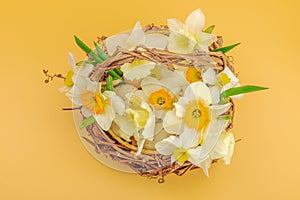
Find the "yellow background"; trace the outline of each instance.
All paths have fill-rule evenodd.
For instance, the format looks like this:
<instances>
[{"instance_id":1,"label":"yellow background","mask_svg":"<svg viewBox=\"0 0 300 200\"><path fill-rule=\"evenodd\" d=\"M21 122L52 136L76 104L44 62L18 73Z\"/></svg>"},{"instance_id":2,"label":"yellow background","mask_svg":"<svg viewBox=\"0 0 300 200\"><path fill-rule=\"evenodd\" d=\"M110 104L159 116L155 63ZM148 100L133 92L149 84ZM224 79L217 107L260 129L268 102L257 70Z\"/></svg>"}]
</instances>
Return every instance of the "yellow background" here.
<instances>
[{"instance_id":1,"label":"yellow background","mask_svg":"<svg viewBox=\"0 0 300 200\"><path fill-rule=\"evenodd\" d=\"M116 1L91 0L87 1L63 0L41 1L29 0L25 1L9 0L0 2L0 56L1 62L0 85L1 89L0 142L0 199L143 199L281 199L300 199L300 164L299 160L300 148L300 135L299 126L300 121L299 59L300 31L299 0L276 1L272 0L258 0L246 1L236 0L214 1L153 0L146 1L138 0ZM270 87L270 90L247 95L242 99L237 101L237 111L234 132L237 139L243 139L236 146L231 166L226 166L221 162L213 165L210 171L210 178L206 178L200 169L179 177L173 175L169 176L164 184L134 175L119 172L104 166L94 159L85 149L77 136L71 112L62 111L61 107L70 107L72 103L57 90L63 84L59 80L47 85L43 83L44 77L41 70L46 68L53 72L67 73L69 67L67 63L67 51L73 52L79 60L85 56L73 42L74 33L91 45L98 35L111 35L131 28L138 19L145 25L150 23L165 24L168 18L175 17L183 21L188 14L200 6L206 15L207 25L216 24L215 33L223 35L226 44L243 43L229 54L235 57L235 66L239 72L242 84L254 84Z\"/></svg>"}]
</instances>

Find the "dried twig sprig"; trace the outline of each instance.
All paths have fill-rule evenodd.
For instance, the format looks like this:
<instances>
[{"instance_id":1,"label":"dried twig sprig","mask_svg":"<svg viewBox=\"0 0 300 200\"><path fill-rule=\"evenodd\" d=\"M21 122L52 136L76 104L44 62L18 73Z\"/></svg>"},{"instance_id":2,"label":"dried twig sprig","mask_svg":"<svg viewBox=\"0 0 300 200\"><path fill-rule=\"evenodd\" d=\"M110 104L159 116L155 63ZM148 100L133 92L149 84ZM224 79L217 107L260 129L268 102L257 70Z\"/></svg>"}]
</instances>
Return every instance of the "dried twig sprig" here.
<instances>
[{"instance_id":1,"label":"dried twig sprig","mask_svg":"<svg viewBox=\"0 0 300 200\"><path fill-rule=\"evenodd\" d=\"M51 81L53 81L54 78L57 78L65 80L65 77L61 75L63 74L56 74L52 75L48 74L48 70L45 70L44 68L43 72L46 77L45 81L43 82L48 83Z\"/></svg>"}]
</instances>

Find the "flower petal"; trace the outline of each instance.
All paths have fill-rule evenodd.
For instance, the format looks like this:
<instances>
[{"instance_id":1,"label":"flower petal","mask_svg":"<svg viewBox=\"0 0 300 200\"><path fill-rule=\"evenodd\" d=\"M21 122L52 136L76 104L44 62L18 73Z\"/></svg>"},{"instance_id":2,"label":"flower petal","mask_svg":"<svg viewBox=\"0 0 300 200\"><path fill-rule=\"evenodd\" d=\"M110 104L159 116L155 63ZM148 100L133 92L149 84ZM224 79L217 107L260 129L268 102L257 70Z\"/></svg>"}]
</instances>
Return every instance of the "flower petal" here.
<instances>
[{"instance_id":1,"label":"flower petal","mask_svg":"<svg viewBox=\"0 0 300 200\"><path fill-rule=\"evenodd\" d=\"M121 66L121 70L122 70L124 74L123 74L125 78L132 81L137 80L138 80L147 76L150 74L155 65L155 63L147 61L141 60L137 60L139 61L135 61L132 63L125 63L125 64Z\"/></svg>"},{"instance_id":2,"label":"flower petal","mask_svg":"<svg viewBox=\"0 0 300 200\"><path fill-rule=\"evenodd\" d=\"M239 80L233 73L230 69L231 68L226 67L225 68L221 73L223 73L227 74L227 75L231 80L231 82L236 83L240 82L239 81Z\"/></svg>"},{"instance_id":3,"label":"flower petal","mask_svg":"<svg viewBox=\"0 0 300 200\"><path fill-rule=\"evenodd\" d=\"M152 93L161 89L162 89L161 83L155 78L151 77L147 77L143 79L141 83L142 90L144 91L147 96L151 95Z\"/></svg>"},{"instance_id":4,"label":"flower petal","mask_svg":"<svg viewBox=\"0 0 300 200\"><path fill-rule=\"evenodd\" d=\"M126 43L129 48L129 50L133 50L136 46L141 45L143 45L145 42L145 38L146 40L145 34L143 30L139 21L135 24L134 28L131 33L126 42Z\"/></svg>"},{"instance_id":5,"label":"flower petal","mask_svg":"<svg viewBox=\"0 0 300 200\"><path fill-rule=\"evenodd\" d=\"M186 54L192 53L196 44L196 41L192 39L191 38L179 33L173 32L170 33L168 40L168 44L167 49L172 52Z\"/></svg>"},{"instance_id":6,"label":"flower petal","mask_svg":"<svg viewBox=\"0 0 300 200\"><path fill-rule=\"evenodd\" d=\"M193 129L186 127L184 128L184 132L179 135L179 138L182 144L182 147L186 149L192 148L198 146L199 142L199 136L198 132L194 129Z\"/></svg>"},{"instance_id":7,"label":"flower petal","mask_svg":"<svg viewBox=\"0 0 300 200\"><path fill-rule=\"evenodd\" d=\"M202 32L203 29L205 24L205 17L201 9L198 9L194 11L186 18L185 23L185 24L188 29L188 31L192 33L192 34L196 34L197 33Z\"/></svg>"},{"instance_id":8,"label":"flower petal","mask_svg":"<svg viewBox=\"0 0 300 200\"><path fill-rule=\"evenodd\" d=\"M104 110L104 113L103 114L95 115L95 114L93 115L95 119L100 126L103 130L108 131L110 128L112 122L115 117L115 112L114 112L112 107L110 106L106 106Z\"/></svg>"},{"instance_id":9,"label":"flower petal","mask_svg":"<svg viewBox=\"0 0 300 200\"><path fill-rule=\"evenodd\" d=\"M158 152L163 155L169 155L173 154L173 153L175 149L180 147L181 145L181 143L178 137L174 136L168 136L170 137L166 138L159 142L155 144L155 147Z\"/></svg>"},{"instance_id":10,"label":"flower petal","mask_svg":"<svg viewBox=\"0 0 300 200\"><path fill-rule=\"evenodd\" d=\"M199 146L195 148L188 149L188 156L189 154L188 161L189 161L193 164L197 166L201 165L200 164L203 160L204 159L200 157L201 153L200 155L201 149L203 147Z\"/></svg>"},{"instance_id":11,"label":"flower petal","mask_svg":"<svg viewBox=\"0 0 300 200\"><path fill-rule=\"evenodd\" d=\"M167 112L163 121L163 126L166 132L173 134L178 134L182 133L183 129L183 120L182 122L181 118L177 117L176 114L175 110L173 110L168 112Z\"/></svg>"},{"instance_id":12,"label":"flower petal","mask_svg":"<svg viewBox=\"0 0 300 200\"><path fill-rule=\"evenodd\" d=\"M231 158L233 154L235 142L233 134L229 132L223 132L220 136L218 141L217 143L210 154L211 159L223 159L227 165L230 164Z\"/></svg>"},{"instance_id":13,"label":"flower petal","mask_svg":"<svg viewBox=\"0 0 300 200\"><path fill-rule=\"evenodd\" d=\"M114 93L116 92L109 91L105 91L103 94L104 95L111 99L111 104L115 112L117 112L119 115L123 115L125 111L125 104L123 100L118 96Z\"/></svg>"},{"instance_id":14,"label":"flower petal","mask_svg":"<svg viewBox=\"0 0 300 200\"><path fill-rule=\"evenodd\" d=\"M224 130L227 123L227 121L226 120L218 119L212 119L207 129L206 134L204 138L204 142L202 146L201 154L201 158L206 158L212 150L215 145L216 144L221 133Z\"/></svg>"},{"instance_id":15,"label":"flower petal","mask_svg":"<svg viewBox=\"0 0 300 200\"><path fill-rule=\"evenodd\" d=\"M129 36L129 34L125 33L121 33L123 34L120 34L109 37L105 40L105 44L109 55L112 55L116 50L118 46L123 47L121 48L126 48L127 46L126 42Z\"/></svg>"},{"instance_id":16,"label":"flower petal","mask_svg":"<svg viewBox=\"0 0 300 200\"><path fill-rule=\"evenodd\" d=\"M88 118L89 117L92 115L90 111L84 106L82 106L81 111L84 117Z\"/></svg>"},{"instance_id":17,"label":"flower petal","mask_svg":"<svg viewBox=\"0 0 300 200\"><path fill-rule=\"evenodd\" d=\"M214 105L210 106L210 108L212 111L212 117L216 117L220 115L225 113L231 106L231 103L226 103L228 104L220 105Z\"/></svg>"},{"instance_id":18,"label":"flower petal","mask_svg":"<svg viewBox=\"0 0 300 200\"><path fill-rule=\"evenodd\" d=\"M212 100L212 104L217 104L220 100L220 88L219 90L218 86L214 86L209 88L211 94Z\"/></svg>"},{"instance_id":19,"label":"flower petal","mask_svg":"<svg viewBox=\"0 0 300 200\"><path fill-rule=\"evenodd\" d=\"M216 79L216 73L214 69L210 68L208 68L203 74L203 82L211 85L215 85Z\"/></svg>"},{"instance_id":20,"label":"flower petal","mask_svg":"<svg viewBox=\"0 0 300 200\"><path fill-rule=\"evenodd\" d=\"M203 51L208 51L208 48L211 44L217 40L217 37L215 35L206 33L205 32L201 32L197 34L198 46L198 50Z\"/></svg>"},{"instance_id":21,"label":"flower petal","mask_svg":"<svg viewBox=\"0 0 300 200\"><path fill-rule=\"evenodd\" d=\"M197 99L201 99L206 105L210 105L212 101L212 99L209 88L207 87L205 83L201 82L193 82L187 87L185 91L184 96L191 100Z\"/></svg>"},{"instance_id":22,"label":"flower petal","mask_svg":"<svg viewBox=\"0 0 300 200\"><path fill-rule=\"evenodd\" d=\"M185 29L185 25L178 20L174 18L170 18L172 19L168 19L167 22L168 26L170 31L174 31L177 32Z\"/></svg>"},{"instance_id":23,"label":"flower petal","mask_svg":"<svg viewBox=\"0 0 300 200\"><path fill-rule=\"evenodd\" d=\"M208 169L210 168L212 161L208 156L206 159L196 166L200 166L198 167L202 168L203 171L206 176L208 177L209 175Z\"/></svg>"},{"instance_id":24,"label":"flower petal","mask_svg":"<svg viewBox=\"0 0 300 200\"><path fill-rule=\"evenodd\" d=\"M127 135L129 136L133 136L133 135L137 134L137 130L135 125L133 121L133 120L130 119L129 116L124 116L116 115L114 121L118 126L122 132L123 132Z\"/></svg>"},{"instance_id":25,"label":"flower petal","mask_svg":"<svg viewBox=\"0 0 300 200\"><path fill-rule=\"evenodd\" d=\"M75 72L76 73L78 69L78 67L76 65L76 59L74 55L70 52L68 52L68 62L70 67L72 68L73 72Z\"/></svg>"},{"instance_id":26,"label":"flower petal","mask_svg":"<svg viewBox=\"0 0 300 200\"><path fill-rule=\"evenodd\" d=\"M154 48L158 49L163 50L166 48L168 41L168 37L162 34L154 33L152 34L146 34L145 41L144 45L149 48Z\"/></svg>"}]
</instances>

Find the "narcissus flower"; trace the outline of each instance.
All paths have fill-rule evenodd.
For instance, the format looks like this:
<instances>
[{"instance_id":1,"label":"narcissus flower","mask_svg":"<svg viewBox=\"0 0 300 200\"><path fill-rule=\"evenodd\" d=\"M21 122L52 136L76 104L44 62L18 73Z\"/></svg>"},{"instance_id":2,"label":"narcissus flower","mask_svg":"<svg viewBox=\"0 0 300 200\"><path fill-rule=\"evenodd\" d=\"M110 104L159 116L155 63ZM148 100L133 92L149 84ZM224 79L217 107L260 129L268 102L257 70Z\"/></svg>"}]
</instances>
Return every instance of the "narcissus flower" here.
<instances>
[{"instance_id":1,"label":"narcissus flower","mask_svg":"<svg viewBox=\"0 0 300 200\"><path fill-rule=\"evenodd\" d=\"M200 153L200 158L203 159L207 157L216 143L221 133L224 129L227 123L226 119L219 118L219 115L223 114L230 108L231 104L229 103L222 105L211 105L212 101L209 88L202 82L194 82L189 85L186 89L183 97L180 97L177 103L174 103L175 109L168 112L167 113L163 121L163 125L165 130L170 133L179 135L187 131L196 131L199 136L198 144L203 147Z\"/></svg>"},{"instance_id":2,"label":"narcissus flower","mask_svg":"<svg viewBox=\"0 0 300 200\"><path fill-rule=\"evenodd\" d=\"M224 67L226 68L218 74L217 75L214 69L208 68L203 74L203 81L209 85L211 85L210 89L212 97L212 103L215 104L219 102L220 100L220 95L222 92L231 88L237 87L241 86L239 82L239 80L228 67ZM239 98L243 95L235 95L237 96L232 96L232 98Z\"/></svg>"},{"instance_id":3,"label":"narcissus flower","mask_svg":"<svg viewBox=\"0 0 300 200\"><path fill-rule=\"evenodd\" d=\"M101 127L103 130L107 131L110 127L116 113L123 115L125 109L125 105L124 101L113 92L111 91L106 91L103 93L101 93L101 86L99 83L90 81L89 79L78 76L72 88L66 95L69 96L75 106L81 106L81 110L82 114L86 117L90 117L92 115Z\"/></svg>"},{"instance_id":4,"label":"narcissus flower","mask_svg":"<svg viewBox=\"0 0 300 200\"><path fill-rule=\"evenodd\" d=\"M91 72L93 68L93 65L89 64L83 65L85 66L80 67L76 65L76 60L75 56L71 53L69 51L68 55L68 59L69 65L71 68L71 69L67 74L65 77L64 83L64 87L60 88L60 92L67 92L72 88L77 77L78 76L84 77L88 78L88 76Z\"/></svg>"},{"instance_id":5,"label":"narcissus flower","mask_svg":"<svg viewBox=\"0 0 300 200\"><path fill-rule=\"evenodd\" d=\"M148 34L144 32L139 21L135 24L135 25L133 30L132 30L130 34L128 33L124 33L113 36L110 37L106 39L106 47L109 54L110 55L112 55L116 50L118 46L128 50L132 50L138 46L143 45L149 48L153 48L160 49L162 50L166 48L167 42L167 36L157 33L150 33Z\"/></svg>"},{"instance_id":6,"label":"narcissus flower","mask_svg":"<svg viewBox=\"0 0 300 200\"><path fill-rule=\"evenodd\" d=\"M116 124L119 126L120 130L124 133L124 137L128 139L133 135L137 142L138 148L136 155L139 155L142 151L144 144L146 140L153 140L155 127L155 115L152 110L150 106L139 96L134 93L132 94L128 94L128 98L130 102L129 107L126 111L126 114L123 116L118 115L115 119Z\"/></svg>"},{"instance_id":7,"label":"narcissus flower","mask_svg":"<svg viewBox=\"0 0 300 200\"><path fill-rule=\"evenodd\" d=\"M189 161L195 165L197 165L202 161L200 156L201 148L203 147L198 146L199 142L199 136L196 131L184 131L179 137L177 136L169 136L168 138L164 139L156 144L155 147L158 152L163 155L171 155L171 163L176 162L182 165L184 162Z\"/></svg>"},{"instance_id":8,"label":"narcissus flower","mask_svg":"<svg viewBox=\"0 0 300 200\"><path fill-rule=\"evenodd\" d=\"M200 9L197 9L190 14L186 19L184 25L176 19L168 19L168 26L171 32L169 37L168 44L168 50L176 53L191 53L195 50L204 51L208 51L208 47L217 39L215 35L206 33L202 31L205 23L205 19L204 15Z\"/></svg>"}]
</instances>

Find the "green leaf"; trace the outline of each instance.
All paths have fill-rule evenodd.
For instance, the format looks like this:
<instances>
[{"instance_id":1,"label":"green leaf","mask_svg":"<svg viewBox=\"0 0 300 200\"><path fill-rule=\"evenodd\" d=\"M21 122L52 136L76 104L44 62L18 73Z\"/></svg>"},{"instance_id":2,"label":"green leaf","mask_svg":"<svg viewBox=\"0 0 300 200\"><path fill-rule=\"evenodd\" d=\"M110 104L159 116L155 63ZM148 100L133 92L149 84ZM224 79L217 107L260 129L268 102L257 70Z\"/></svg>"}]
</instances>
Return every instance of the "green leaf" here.
<instances>
[{"instance_id":1,"label":"green leaf","mask_svg":"<svg viewBox=\"0 0 300 200\"><path fill-rule=\"evenodd\" d=\"M232 116L230 115L221 115L217 117L218 119L231 120L232 118Z\"/></svg>"},{"instance_id":2,"label":"green leaf","mask_svg":"<svg viewBox=\"0 0 300 200\"><path fill-rule=\"evenodd\" d=\"M85 52L90 56L98 63L102 63L103 61L100 57L93 52L86 44L81 41L78 37L74 35L75 40L78 46Z\"/></svg>"},{"instance_id":3,"label":"green leaf","mask_svg":"<svg viewBox=\"0 0 300 200\"><path fill-rule=\"evenodd\" d=\"M83 120L80 126L80 129L82 129L92 124L96 121L94 117L92 116L89 117Z\"/></svg>"},{"instance_id":4,"label":"green leaf","mask_svg":"<svg viewBox=\"0 0 300 200\"><path fill-rule=\"evenodd\" d=\"M108 71L109 75L111 75L114 80L122 78L113 70L109 70L111 71Z\"/></svg>"},{"instance_id":5,"label":"green leaf","mask_svg":"<svg viewBox=\"0 0 300 200\"><path fill-rule=\"evenodd\" d=\"M96 42L94 42L95 47L99 57L104 61L105 60L109 58L109 56L100 48Z\"/></svg>"},{"instance_id":6,"label":"green leaf","mask_svg":"<svg viewBox=\"0 0 300 200\"><path fill-rule=\"evenodd\" d=\"M106 85L105 89L111 91L115 90L114 89L113 84L113 77L109 75L106 79Z\"/></svg>"},{"instance_id":7,"label":"green leaf","mask_svg":"<svg viewBox=\"0 0 300 200\"><path fill-rule=\"evenodd\" d=\"M222 53L226 53L231 50L237 46L241 44L242 43L236 43L236 44L224 47L217 49L211 50L211 52L217 52L221 51Z\"/></svg>"},{"instance_id":8,"label":"green leaf","mask_svg":"<svg viewBox=\"0 0 300 200\"><path fill-rule=\"evenodd\" d=\"M83 66L87 64L91 64L95 66L97 65L97 62L93 61L85 60L83 61L77 62L76 65L79 66Z\"/></svg>"},{"instance_id":9,"label":"green leaf","mask_svg":"<svg viewBox=\"0 0 300 200\"><path fill-rule=\"evenodd\" d=\"M120 68L120 67L116 68L113 70L120 76L124 75L123 74L123 73Z\"/></svg>"},{"instance_id":10,"label":"green leaf","mask_svg":"<svg viewBox=\"0 0 300 200\"><path fill-rule=\"evenodd\" d=\"M225 91L220 94L221 99L226 99L224 98L228 97L241 94L252 92L263 90L269 89L268 88L257 86L247 85L245 86L238 87L234 88L231 88Z\"/></svg>"},{"instance_id":11,"label":"green leaf","mask_svg":"<svg viewBox=\"0 0 300 200\"><path fill-rule=\"evenodd\" d=\"M215 25L212 25L210 26L203 31L206 33L211 34L213 31L215 27Z\"/></svg>"}]
</instances>

